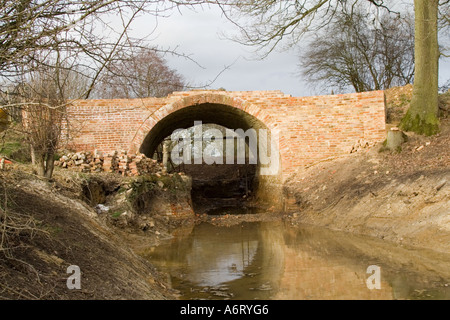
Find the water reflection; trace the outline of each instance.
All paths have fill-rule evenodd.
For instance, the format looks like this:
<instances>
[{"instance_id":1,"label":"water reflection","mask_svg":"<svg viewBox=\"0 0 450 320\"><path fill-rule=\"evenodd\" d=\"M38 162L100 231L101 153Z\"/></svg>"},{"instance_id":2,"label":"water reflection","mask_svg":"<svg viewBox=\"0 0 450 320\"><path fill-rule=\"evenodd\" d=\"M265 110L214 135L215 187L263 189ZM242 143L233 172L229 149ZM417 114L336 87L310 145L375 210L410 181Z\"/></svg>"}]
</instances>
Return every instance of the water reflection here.
<instances>
[{"instance_id":1,"label":"water reflection","mask_svg":"<svg viewBox=\"0 0 450 320\"><path fill-rule=\"evenodd\" d=\"M298 228L290 227L280 222L267 223L246 223L231 227L216 227L206 223L196 226L189 235L180 236L165 244L148 250L146 257L162 271L169 273L174 288L180 290L183 299L359 299L450 299L450 256L429 251L405 249L379 240L310 227ZM369 275L366 268L371 265L378 265L381 271L381 289L370 290L366 284Z\"/></svg>"},{"instance_id":2,"label":"water reflection","mask_svg":"<svg viewBox=\"0 0 450 320\"><path fill-rule=\"evenodd\" d=\"M204 224L196 227L190 237L180 241L188 245L186 254L178 256L182 258L176 263L180 265L185 265L183 278L199 286L214 286L241 278L244 274L244 269L252 264L259 244L257 234L255 229L256 225L244 229L239 226L228 228L215 228L212 231L209 224ZM228 236L231 234L235 235L232 237Z\"/></svg>"}]
</instances>

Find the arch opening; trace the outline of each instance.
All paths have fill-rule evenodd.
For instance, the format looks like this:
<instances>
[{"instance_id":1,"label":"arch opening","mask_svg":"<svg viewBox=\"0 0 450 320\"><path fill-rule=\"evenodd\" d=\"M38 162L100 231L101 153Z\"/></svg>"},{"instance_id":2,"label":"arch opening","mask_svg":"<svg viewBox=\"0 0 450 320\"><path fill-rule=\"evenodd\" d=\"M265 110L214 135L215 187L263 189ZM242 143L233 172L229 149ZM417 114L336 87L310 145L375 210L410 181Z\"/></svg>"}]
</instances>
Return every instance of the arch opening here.
<instances>
[{"instance_id":1,"label":"arch opening","mask_svg":"<svg viewBox=\"0 0 450 320\"><path fill-rule=\"evenodd\" d=\"M272 182L279 180L279 174L273 178L261 174L261 168L265 165L260 156L270 154L262 141L270 139L270 131L265 124L254 116L244 111L229 105L213 103L205 103L184 107L171 113L156 123L146 136L139 151L149 157L155 157L159 152L159 161L163 158L162 151L166 143L166 154L169 154L169 170L184 172L192 178L192 198L194 209L197 213L214 213L218 207L230 207L240 208L246 210L232 210L228 212L245 213L251 213L254 206L268 204L265 194L274 195L273 191L267 189L273 187ZM173 162L174 148L179 146L179 136L172 134L178 130L189 137L192 149L190 163L186 157ZM211 150L218 150L223 153L210 154ZM200 136L201 143L200 151L194 148L200 146L198 140ZM215 132L214 137L206 136L211 132ZM275 156L279 159L279 153ZM202 127L199 132L198 126ZM200 162L198 157L200 153Z\"/></svg>"}]
</instances>

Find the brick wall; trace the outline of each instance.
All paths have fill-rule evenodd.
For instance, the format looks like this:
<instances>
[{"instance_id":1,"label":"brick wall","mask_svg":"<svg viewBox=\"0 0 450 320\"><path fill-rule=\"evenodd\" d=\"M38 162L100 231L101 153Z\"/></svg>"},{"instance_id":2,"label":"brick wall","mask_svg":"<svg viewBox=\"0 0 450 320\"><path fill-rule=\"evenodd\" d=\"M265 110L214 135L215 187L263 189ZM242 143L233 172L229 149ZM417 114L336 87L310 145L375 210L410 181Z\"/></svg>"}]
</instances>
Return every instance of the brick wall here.
<instances>
[{"instance_id":1,"label":"brick wall","mask_svg":"<svg viewBox=\"0 0 450 320\"><path fill-rule=\"evenodd\" d=\"M232 92L222 91L190 91L188 92L177 92L165 98L156 98L121 100L84 100L76 101L68 108L69 132L68 147L78 151L92 151L96 149L106 153L116 150L138 151L144 139L159 120L181 109L206 103L230 106L244 111L249 117L263 123L270 130L278 130L280 135L280 153L282 170L285 177L299 166L303 166L324 158L350 152L356 143L361 142L372 144L385 139L385 100L383 91L325 96L303 97L293 97L278 91L236 91Z\"/></svg>"}]
</instances>

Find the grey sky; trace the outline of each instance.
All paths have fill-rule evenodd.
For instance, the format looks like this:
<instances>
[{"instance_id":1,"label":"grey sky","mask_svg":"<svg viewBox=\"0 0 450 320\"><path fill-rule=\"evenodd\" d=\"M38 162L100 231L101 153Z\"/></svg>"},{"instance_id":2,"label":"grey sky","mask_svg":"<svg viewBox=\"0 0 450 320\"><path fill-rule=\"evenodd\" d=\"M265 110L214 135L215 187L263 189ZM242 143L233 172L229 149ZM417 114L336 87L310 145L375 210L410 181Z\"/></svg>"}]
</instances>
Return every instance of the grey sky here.
<instances>
[{"instance_id":1,"label":"grey sky","mask_svg":"<svg viewBox=\"0 0 450 320\"><path fill-rule=\"evenodd\" d=\"M209 88L224 88L231 91L237 90L280 90L287 94L295 96L303 96L329 93L327 89L320 86L309 85L301 79L298 66L299 62L296 50L273 52L265 60L255 60L254 48L249 48L227 39L222 36L223 33L232 33L236 31L232 25L222 17L218 9L199 9L195 12L184 8L181 13L175 12L169 17L159 19L157 29L152 35L153 43L163 47L177 48L180 53L187 54L205 68L201 68L190 61L177 57L166 56L170 67L176 70L186 78L191 85L201 86L213 80L225 67L229 66ZM440 65L440 85L450 79L450 59L442 59ZM155 20L141 18L134 30L140 32L150 32L155 26Z\"/></svg>"}]
</instances>

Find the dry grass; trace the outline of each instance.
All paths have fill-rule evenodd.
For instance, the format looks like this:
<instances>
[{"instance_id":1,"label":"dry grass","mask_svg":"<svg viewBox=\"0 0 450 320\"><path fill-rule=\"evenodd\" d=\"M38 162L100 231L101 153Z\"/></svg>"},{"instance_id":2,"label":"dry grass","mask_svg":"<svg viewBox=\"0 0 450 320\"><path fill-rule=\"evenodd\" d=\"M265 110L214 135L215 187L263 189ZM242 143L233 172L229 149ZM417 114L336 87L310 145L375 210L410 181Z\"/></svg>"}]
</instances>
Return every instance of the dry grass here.
<instances>
[{"instance_id":1,"label":"dry grass","mask_svg":"<svg viewBox=\"0 0 450 320\"><path fill-rule=\"evenodd\" d=\"M27 243L32 240L38 234L45 237L48 236L48 232L40 226L40 222L30 215L13 210L18 206L14 198L14 187L9 172L0 172L0 256L4 263L0 265L0 277L4 280L7 274L5 265L13 266L16 270L26 270L35 279L36 283L41 284L39 272L28 262L21 259L16 253L22 251L28 247ZM0 282L0 298L5 299L12 296L24 299L41 299L44 295L29 292L25 287L19 289L13 286L9 285L7 281Z\"/></svg>"}]
</instances>

